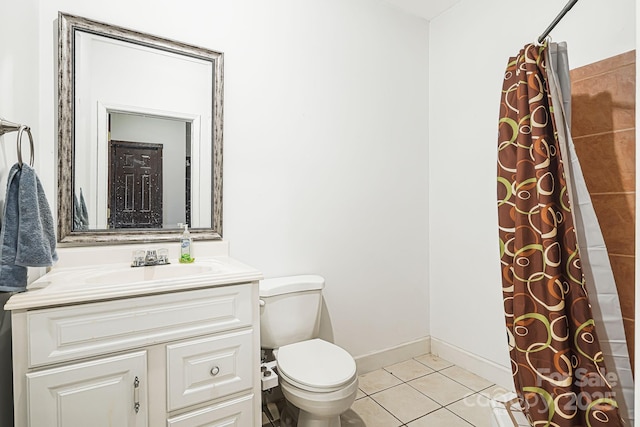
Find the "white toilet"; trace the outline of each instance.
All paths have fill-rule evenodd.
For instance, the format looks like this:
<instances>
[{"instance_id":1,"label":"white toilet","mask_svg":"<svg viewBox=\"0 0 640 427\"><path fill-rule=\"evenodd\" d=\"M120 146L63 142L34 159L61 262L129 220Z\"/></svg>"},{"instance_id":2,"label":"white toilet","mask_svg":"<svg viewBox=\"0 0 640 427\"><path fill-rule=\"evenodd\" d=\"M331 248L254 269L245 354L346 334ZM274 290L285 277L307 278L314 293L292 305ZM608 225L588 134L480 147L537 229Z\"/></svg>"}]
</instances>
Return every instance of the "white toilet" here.
<instances>
[{"instance_id":1,"label":"white toilet","mask_svg":"<svg viewBox=\"0 0 640 427\"><path fill-rule=\"evenodd\" d=\"M316 275L305 275L262 280L259 291L261 303L261 348L274 350L281 389L285 399L299 409L298 426L307 427L341 427L340 414L348 410L354 401L358 390L358 380L355 361L347 351L331 343L317 338L324 283L324 279Z\"/></svg>"}]
</instances>

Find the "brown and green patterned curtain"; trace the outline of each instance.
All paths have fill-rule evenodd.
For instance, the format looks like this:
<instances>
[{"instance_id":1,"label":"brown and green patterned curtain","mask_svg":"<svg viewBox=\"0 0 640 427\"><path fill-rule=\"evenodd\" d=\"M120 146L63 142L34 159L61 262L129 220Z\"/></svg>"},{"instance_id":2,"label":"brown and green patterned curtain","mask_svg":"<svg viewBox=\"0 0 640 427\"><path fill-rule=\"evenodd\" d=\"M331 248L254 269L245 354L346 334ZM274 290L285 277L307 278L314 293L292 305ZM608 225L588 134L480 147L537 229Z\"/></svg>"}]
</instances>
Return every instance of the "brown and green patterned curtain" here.
<instances>
[{"instance_id":1,"label":"brown and green patterned curtain","mask_svg":"<svg viewBox=\"0 0 640 427\"><path fill-rule=\"evenodd\" d=\"M498 213L504 306L513 376L517 392L524 410L533 426L563 427L568 426L623 426L609 382L611 378L605 368L584 282L568 191L549 91L546 64L546 47L531 44L524 47L515 58L510 59L505 73L500 108L498 152Z\"/></svg>"}]
</instances>

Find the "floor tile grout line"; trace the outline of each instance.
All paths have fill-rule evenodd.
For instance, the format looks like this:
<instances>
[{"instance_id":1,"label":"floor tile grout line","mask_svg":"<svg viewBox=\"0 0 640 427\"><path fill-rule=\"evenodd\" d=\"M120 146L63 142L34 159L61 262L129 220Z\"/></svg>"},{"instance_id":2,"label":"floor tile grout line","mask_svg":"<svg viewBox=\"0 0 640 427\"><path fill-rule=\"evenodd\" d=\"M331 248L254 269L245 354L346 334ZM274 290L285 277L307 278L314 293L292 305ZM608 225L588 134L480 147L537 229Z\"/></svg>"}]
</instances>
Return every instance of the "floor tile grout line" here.
<instances>
[{"instance_id":1,"label":"floor tile grout line","mask_svg":"<svg viewBox=\"0 0 640 427\"><path fill-rule=\"evenodd\" d=\"M462 420L468 424L475 427L475 425L471 422L460 415L449 409L445 406L442 406L438 408L428 412L422 415L403 424L403 426L407 426L411 423L428 416L440 410L444 410L448 412L458 418Z\"/></svg>"},{"instance_id":2,"label":"floor tile grout line","mask_svg":"<svg viewBox=\"0 0 640 427\"><path fill-rule=\"evenodd\" d=\"M426 368L431 370L432 371L422 375L420 376L423 376L427 375L440 371L418 361L416 361ZM382 367L381 369L395 376L388 368L395 365L388 365L390 366ZM446 368L441 368L444 369L448 369Z\"/></svg>"},{"instance_id":3,"label":"floor tile grout line","mask_svg":"<svg viewBox=\"0 0 640 427\"><path fill-rule=\"evenodd\" d=\"M487 390L487 389L492 387L493 385L479 391L474 391L471 389L469 389L472 393L454 401L448 403L444 405L436 401L419 390L416 389L407 382L404 383L408 385L417 391L430 400L436 403L439 407L430 411L429 411L417 418L409 421L401 426L405 426L419 419L427 416L437 411L442 409L446 410L464 421L472 426L476 426L472 422L450 409L449 406L462 401L466 399L471 396L478 395L490 400L491 399L481 394L481 391ZM398 418L388 409L381 403L376 400L372 395L368 395L369 398L400 422L404 422ZM400 385L401 384L379 391L381 392ZM375 394L380 392L376 392Z\"/></svg>"},{"instance_id":4,"label":"floor tile grout line","mask_svg":"<svg viewBox=\"0 0 640 427\"><path fill-rule=\"evenodd\" d=\"M461 398L446 404L443 404L437 401L420 390L416 388L410 384L406 383L415 390L419 392L442 407L443 408L449 405L460 401L466 398L475 394L477 394L470 389L471 393Z\"/></svg>"},{"instance_id":5,"label":"floor tile grout line","mask_svg":"<svg viewBox=\"0 0 640 427\"><path fill-rule=\"evenodd\" d=\"M411 379L409 380L405 380L396 375L392 372L387 369L388 368L395 365L395 364L380 368L388 373L392 375L399 380L405 383L420 378L433 374L452 367L457 365L453 364L439 369L434 368L414 358L407 360L413 360L428 368L432 370L432 372L427 373ZM403 362L398 362L401 363Z\"/></svg>"},{"instance_id":6,"label":"floor tile grout line","mask_svg":"<svg viewBox=\"0 0 640 427\"><path fill-rule=\"evenodd\" d=\"M446 404L442 404L419 390L409 383L417 379L425 377L434 373L439 372L435 370L429 374L421 375L409 380L404 380L398 377L391 372L386 370L386 368L381 368L402 382L400 383L368 395L372 400L392 415L396 419L401 422L403 421L398 418L388 409L384 407L384 405L376 400L373 395L385 391L403 384L407 385L438 405L439 407L422 415L402 425L405 426L438 410L444 409L461 419L472 426L474 426L474 424L447 407L464 400L472 396L478 395L490 400L491 399L480 392L487 390L497 384L492 384L479 390L475 390L460 382L440 372L443 376L469 390L469 394ZM454 365L441 369L443 370L458 365Z\"/></svg>"},{"instance_id":7,"label":"floor tile grout line","mask_svg":"<svg viewBox=\"0 0 640 427\"><path fill-rule=\"evenodd\" d=\"M400 427L406 427L411 423L419 419L427 416L439 410L443 409L454 415L470 425L476 427L473 423L448 407L472 396L481 396L486 399L491 400L491 398L481 393L497 385L492 383L485 387L476 390L457 380L447 375L441 371L454 367L464 369L455 364L437 369L417 360L414 358L407 360L414 360L426 367L432 370L432 372L407 380L402 379L386 368L394 365L389 365L380 369L391 375L401 383L386 387L371 393L367 393L363 390L359 388L363 395L359 400L368 397L376 404L382 408L401 424ZM374 395L391 389L403 384L406 384L434 403L439 407L426 413L415 419L405 423L396 416L388 409L375 399ZM470 393L461 398L443 405L410 384L409 383L415 380L434 374L436 372L467 389Z\"/></svg>"},{"instance_id":8,"label":"floor tile grout line","mask_svg":"<svg viewBox=\"0 0 640 427\"><path fill-rule=\"evenodd\" d=\"M488 398L480 393L481 392L474 392L457 400L451 402L445 405L442 406L446 408L449 406L462 401L472 396L477 395L481 396L489 400L493 400L489 398Z\"/></svg>"},{"instance_id":9,"label":"floor tile grout line","mask_svg":"<svg viewBox=\"0 0 640 427\"><path fill-rule=\"evenodd\" d=\"M409 380L405 380L399 377L391 372L387 371L388 373L392 375L396 378L404 383L406 383L413 380L425 377L434 373L436 372L432 372L422 375L420 375L416 377Z\"/></svg>"},{"instance_id":10,"label":"floor tile grout line","mask_svg":"<svg viewBox=\"0 0 640 427\"><path fill-rule=\"evenodd\" d=\"M438 405L439 407L422 415L415 419L401 425L401 427L409 424L417 420L442 409L447 411L468 424L474 426L472 422L450 409L449 406L462 401L472 396L480 396L491 401L491 396L490 398L481 393L498 384L491 384L485 387L476 390L448 375L441 371L457 366L453 364L449 366L436 369L417 360L415 361L425 366L433 371L423 375L418 375L417 377L407 380L400 378L388 369L391 365L381 368L386 372L402 382L385 388L370 394L363 393L390 414L399 422L403 422L373 397L373 395L403 384L407 385ZM446 404L442 404L411 385L409 383L418 379L423 378L436 372L467 389L470 393L465 396Z\"/></svg>"},{"instance_id":11,"label":"floor tile grout line","mask_svg":"<svg viewBox=\"0 0 640 427\"><path fill-rule=\"evenodd\" d=\"M478 394L482 391L484 391L496 385L497 384L492 384L487 387L484 388L479 390L475 390L464 384L450 377L445 374L441 373L441 375L442 375L448 379L462 386L471 392L470 393L469 395ZM423 394L428 397L432 400L434 400L435 399L431 398L427 395L411 385L411 384L408 383L411 382L417 379L425 377L432 374L428 374L408 381L403 382L410 386ZM458 401L464 399L464 396L463 398L462 398L456 401ZM487 396L482 396L485 397ZM440 402L435 402L438 403Z\"/></svg>"},{"instance_id":12,"label":"floor tile grout line","mask_svg":"<svg viewBox=\"0 0 640 427\"><path fill-rule=\"evenodd\" d=\"M462 385L467 388L475 392L478 392L483 391L487 389L496 385L492 383L492 384L486 387L479 390L475 390L471 388L465 384L449 376L444 373L441 374L454 381L458 383L458 384ZM474 375L476 374L471 373ZM465 368L460 368L463 369ZM481 378L483 377L478 377Z\"/></svg>"},{"instance_id":13,"label":"floor tile grout line","mask_svg":"<svg viewBox=\"0 0 640 427\"><path fill-rule=\"evenodd\" d=\"M421 416L411 420L406 423L407 425L413 422L425 417L438 411L443 409L447 409L443 406L428 412L422 415ZM458 417L460 418L459 415Z\"/></svg>"},{"instance_id":14,"label":"floor tile grout line","mask_svg":"<svg viewBox=\"0 0 640 427\"><path fill-rule=\"evenodd\" d=\"M387 412L394 418L403 425L404 423L404 422L394 415L390 410L385 407L379 402L375 400L372 396L369 396L370 399L375 403L385 410Z\"/></svg>"},{"instance_id":15,"label":"floor tile grout line","mask_svg":"<svg viewBox=\"0 0 640 427\"><path fill-rule=\"evenodd\" d=\"M459 418L470 425L475 427L475 424L451 410L445 407L443 409L447 411L455 416Z\"/></svg>"},{"instance_id":16,"label":"floor tile grout line","mask_svg":"<svg viewBox=\"0 0 640 427\"><path fill-rule=\"evenodd\" d=\"M408 382L434 373L433 371L432 373L417 377L411 380L407 381L398 378L402 383L393 386L368 395L372 400L388 412L399 421L404 422L398 418L388 409L381 403L377 401L373 395L380 393L403 384L408 386L439 406L438 408L425 413L419 417L408 422L401 425L401 427L406 425L418 419L428 415L436 411L444 408L444 405L441 404L414 387ZM393 375L390 371L389 374Z\"/></svg>"},{"instance_id":17,"label":"floor tile grout line","mask_svg":"<svg viewBox=\"0 0 640 427\"><path fill-rule=\"evenodd\" d=\"M449 366L438 369L432 367L427 364L420 361L415 358L412 358L412 360L414 360L431 369L437 372L441 370L447 369L453 366L455 366L456 365L452 364ZM450 362L446 361L448 362L446 363L452 363ZM443 360L445 359L440 359Z\"/></svg>"}]
</instances>

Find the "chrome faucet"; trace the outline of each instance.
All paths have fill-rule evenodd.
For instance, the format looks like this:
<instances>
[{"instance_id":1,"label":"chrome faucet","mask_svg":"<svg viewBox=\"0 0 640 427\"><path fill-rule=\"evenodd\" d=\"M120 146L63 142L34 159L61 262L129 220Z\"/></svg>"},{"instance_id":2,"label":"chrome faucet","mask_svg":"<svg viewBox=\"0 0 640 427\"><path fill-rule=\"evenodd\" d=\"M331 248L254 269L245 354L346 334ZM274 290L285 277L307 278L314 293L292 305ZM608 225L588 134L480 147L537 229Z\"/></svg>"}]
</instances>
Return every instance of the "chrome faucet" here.
<instances>
[{"instance_id":1,"label":"chrome faucet","mask_svg":"<svg viewBox=\"0 0 640 427\"><path fill-rule=\"evenodd\" d=\"M143 250L134 251L132 264L130 265L133 267L152 266L169 264L168 256L166 249L149 249L145 251Z\"/></svg>"}]
</instances>

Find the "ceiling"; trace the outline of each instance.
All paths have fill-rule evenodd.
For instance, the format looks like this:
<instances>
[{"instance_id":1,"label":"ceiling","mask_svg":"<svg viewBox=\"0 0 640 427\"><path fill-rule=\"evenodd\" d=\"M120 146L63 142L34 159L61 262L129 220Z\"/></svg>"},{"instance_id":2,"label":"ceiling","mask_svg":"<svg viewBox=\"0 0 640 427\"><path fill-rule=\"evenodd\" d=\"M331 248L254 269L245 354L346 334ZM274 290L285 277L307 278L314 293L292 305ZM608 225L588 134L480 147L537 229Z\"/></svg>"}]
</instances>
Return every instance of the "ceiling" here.
<instances>
[{"instance_id":1,"label":"ceiling","mask_svg":"<svg viewBox=\"0 0 640 427\"><path fill-rule=\"evenodd\" d=\"M406 12L423 18L427 20L430 20L434 18L457 3L458 3L462 0L384 0L388 3L393 5Z\"/></svg>"}]
</instances>

